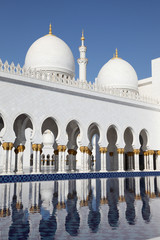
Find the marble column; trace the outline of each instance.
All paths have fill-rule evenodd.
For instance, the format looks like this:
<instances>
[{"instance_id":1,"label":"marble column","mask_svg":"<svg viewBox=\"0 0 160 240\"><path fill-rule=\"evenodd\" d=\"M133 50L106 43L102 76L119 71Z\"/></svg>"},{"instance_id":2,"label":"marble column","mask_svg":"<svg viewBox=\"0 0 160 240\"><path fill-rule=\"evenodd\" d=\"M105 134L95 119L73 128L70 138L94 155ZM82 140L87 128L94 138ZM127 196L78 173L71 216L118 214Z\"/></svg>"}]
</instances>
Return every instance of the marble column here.
<instances>
[{"instance_id":1,"label":"marble column","mask_svg":"<svg viewBox=\"0 0 160 240\"><path fill-rule=\"evenodd\" d=\"M64 145L58 145L57 148L59 153L58 164L58 172L65 172L65 156L66 146Z\"/></svg>"},{"instance_id":2,"label":"marble column","mask_svg":"<svg viewBox=\"0 0 160 240\"><path fill-rule=\"evenodd\" d=\"M37 157L38 145L36 144L32 144L33 156L33 173L36 173L37 169L36 166L37 168Z\"/></svg>"},{"instance_id":3,"label":"marble column","mask_svg":"<svg viewBox=\"0 0 160 240\"><path fill-rule=\"evenodd\" d=\"M42 150L42 146L43 145L39 144L37 146L37 173L40 173L41 171L41 158Z\"/></svg>"},{"instance_id":4,"label":"marble column","mask_svg":"<svg viewBox=\"0 0 160 240\"><path fill-rule=\"evenodd\" d=\"M86 171L91 171L91 158L92 154L91 150L87 147L85 147L85 151L86 161Z\"/></svg>"},{"instance_id":5,"label":"marble column","mask_svg":"<svg viewBox=\"0 0 160 240\"><path fill-rule=\"evenodd\" d=\"M11 171L12 158L12 154L13 144L12 142L9 142L8 156L8 173L12 172Z\"/></svg>"},{"instance_id":6,"label":"marble column","mask_svg":"<svg viewBox=\"0 0 160 240\"><path fill-rule=\"evenodd\" d=\"M3 149L3 174L6 174L7 173L8 165L8 157L9 143L8 142L4 142L2 145Z\"/></svg>"},{"instance_id":7,"label":"marble column","mask_svg":"<svg viewBox=\"0 0 160 240\"><path fill-rule=\"evenodd\" d=\"M120 178L118 179L119 185L119 201L121 202L125 201L124 192L124 178Z\"/></svg>"},{"instance_id":8,"label":"marble column","mask_svg":"<svg viewBox=\"0 0 160 240\"><path fill-rule=\"evenodd\" d=\"M85 162L84 164L85 158L85 146L81 146L80 148L81 154L81 169L82 173L84 170L84 166Z\"/></svg>"},{"instance_id":9,"label":"marble column","mask_svg":"<svg viewBox=\"0 0 160 240\"><path fill-rule=\"evenodd\" d=\"M106 164L106 158L107 148L105 147L100 147L100 151L101 155L100 153L101 157L101 171L104 172L102 171L106 172L107 171Z\"/></svg>"},{"instance_id":10,"label":"marble column","mask_svg":"<svg viewBox=\"0 0 160 240\"><path fill-rule=\"evenodd\" d=\"M18 152L17 159L17 173L19 174L23 174L23 153L25 149L25 146L23 145L19 145L17 148Z\"/></svg>"},{"instance_id":11,"label":"marble column","mask_svg":"<svg viewBox=\"0 0 160 240\"><path fill-rule=\"evenodd\" d=\"M140 170L139 163L139 156L140 150L139 149L135 149L133 150L134 154L134 169L135 171L139 171Z\"/></svg>"},{"instance_id":12,"label":"marble column","mask_svg":"<svg viewBox=\"0 0 160 240\"><path fill-rule=\"evenodd\" d=\"M137 177L133 180L135 180L135 198L136 200L140 200L141 199L140 192L140 177Z\"/></svg>"},{"instance_id":13,"label":"marble column","mask_svg":"<svg viewBox=\"0 0 160 240\"><path fill-rule=\"evenodd\" d=\"M118 171L124 171L124 148L119 148L117 149L118 157Z\"/></svg>"},{"instance_id":14,"label":"marble column","mask_svg":"<svg viewBox=\"0 0 160 240\"><path fill-rule=\"evenodd\" d=\"M153 161L153 157L154 151L153 150L149 150L148 152L148 156L149 160L148 158L149 162L149 166L148 170L153 171L154 169Z\"/></svg>"},{"instance_id":15,"label":"marble column","mask_svg":"<svg viewBox=\"0 0 160 240\"><path fill-rule=\"evenodd\" d=\"M144 153L144 171L148 170L147 169L147 164L148 156L148 152L146 150Z\"/></svg>"},{"instance_id":16,"label":"marble column","mask_svg":"<svg viewBox=\"0 0 160 240\"><path fill-rule=\"evenodd\" d=\"M157 151L156 152L156 171L160 171L160 150L159 150Z\"/></svg>"}]
</instances>

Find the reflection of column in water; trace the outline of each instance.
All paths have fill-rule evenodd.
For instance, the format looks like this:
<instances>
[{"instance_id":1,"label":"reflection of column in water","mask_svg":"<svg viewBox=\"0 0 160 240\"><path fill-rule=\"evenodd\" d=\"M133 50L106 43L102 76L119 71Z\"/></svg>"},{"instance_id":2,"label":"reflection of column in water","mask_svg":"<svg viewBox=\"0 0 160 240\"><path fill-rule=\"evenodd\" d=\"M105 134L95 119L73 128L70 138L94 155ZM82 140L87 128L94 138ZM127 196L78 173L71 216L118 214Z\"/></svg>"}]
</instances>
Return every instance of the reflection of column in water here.
<instances>
[{"instance_id":1,"label":"reflection of column in water","mask_svg":"<svg viewBox=\"0 0 160 240\"><path fill-rule=\"evenodd\" d=\"M68 180L65 180L64 183L64 202L66 202L68 194L69 187L68 184Z\"/></svg>"},{"instance_id":2,"label":"reflection of column in water","mask_svg":"<svg viewBox=\"0 0 160 240\"><path fill-rule=\"evenodd\" d=\"M1 198L0 205L0 217L5 217L10 215L10 184L1 184L0 187L0 194Z\"/></svg>"},{"instance_id":3,"label":"reflection of column in water","mask_svg":"<svg viewBox=\"0 0 160 240\"><path fill-rule=\"evenodd\" d=\"M88 202L86 201L88 201L89 189L88 190L89 184L88 186L89 182L89 179L84 179L82 180L81 181L81 186L80 201L80 206L82 207L83 206L87 206Z\"/></svg>"},{"instance_id":4,"label":"reflection of column in water","mask_svg":"<svg viewBox=\"0 0 160 240\"><path fill-rule=\"evenodd\" d=\"M40 238L39 227L40 221L41 219L39 202L39 197L40 183L38 182L31 182L31 200L32 198L31 202L29 222L30 222L30 228L29 239L38 239Z\"/></svg>"},{"instance_id":5,"label":"reflection of column in water","mask_svg":"<svg viewBox=\"0 0 160 240\"><path fill-rule=\"evenodd\" d=\"M57 207L59 210L63 208L65 208L65 200L67 195L67 191L66 190L68 189L65 188L66 184L66 181L58 181L58 203Z\"/></svg>"},{"instance_id":6,"label":"reflection of column in water","mask_svg":"<svg viewBox=\"0 0 160 240\"><path fill-rule=\"evenodd\" d=\"M149 194L150 198L155 198L156 197L155 192L155 187L154 183L155 177L154 176L150 176L149 178L150 184L150 196Z\"/></svg>"},{"instance_id":7,"label":"reflection of column in water","mask_svg":"<svg viewBox=\"0 0 160 240\"><path fill-rule=\"evenodd\" d=\"M157 189L157 193L159 197L160 195L160 176L158 176L156 177Z\"/></svg>"},{"instance_id":8,"label":"reflection of column in water","mask_svg":"<svg viewBox=\"0 0 160 240\"><path fill-rule=\"evenodd\" d=\"M119 201L124 201L125 200L124 195L124 178L120 178L118 179L119 183Z\"/></svg>"},{"instance_id":9,"label":"reflection of column in water","mask_svg":"<svg viewBox=\"0 0 160 240\"><path fill-rule=\"evenodd\" d=\"M141 199L140 194L140 177L136 177L134 178L135 180L135 199L137 200Z\"/></svg>"},{"instance_id":10,"label":"reflection of column in water","mask_svg":"<svg viewBox=\"0 0 160 240\"><path fill-rule=\"evenodd\" d=\"M107 203L107 190L106 181L108 181L104 178L102 179L101 180L101 202L100 200L101 204L103 204Z\"/></svg>"},{"instance_id":11,"label":"reflection of column in water","mask_svg":"<svg viewBox=\"0 0 160 240\"><path fill-rule=\"evenodd\" d=\"M40 183L38 182L31 182L31 204L30 211L33 212L39 212L39 204L40 200L39 199Z\"/></svg>"},{"instance_id":12,"label":"reflection of column in water","mask_svg":"<svg viewBox=\"0 0 160 240\"><path fill-rule=\"evenodd\" d=\"M19 204L19 207L22 203L22 183L21 182L17 182L16 184L16 188L17 202L17 207Z\"/></svg>"}]
</instances>

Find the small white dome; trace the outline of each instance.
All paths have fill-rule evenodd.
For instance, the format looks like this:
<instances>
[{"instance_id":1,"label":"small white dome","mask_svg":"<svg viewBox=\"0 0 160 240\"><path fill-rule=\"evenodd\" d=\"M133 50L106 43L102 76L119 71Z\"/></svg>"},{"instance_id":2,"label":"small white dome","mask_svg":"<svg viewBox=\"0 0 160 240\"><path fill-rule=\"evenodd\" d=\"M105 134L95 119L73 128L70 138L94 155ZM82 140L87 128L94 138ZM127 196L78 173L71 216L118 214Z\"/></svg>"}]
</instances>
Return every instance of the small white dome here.
<instances>
[{"instance_id":1,"label":"small white dome","mask_svg":"<svg viewBox=\"0 0 160 240\"><path fill-rule=\"evenodd\" d=\"M49 34L45 36L40 38L33 43L29 49L26 55L25 62L25 66L28 70L28 68L39 70L44 70L54 72L58 72L65 73L68 75L74 76L75 72L75 63L73 55L70 49L66 43L64 41L57 37L51 34Z\"/></svg>"},{"instance_id":2,"label":"small white dome","mask_svg":"<svg viewBox=\"0 0 160 240\"><path fill-rule=\"evenodd\" d=\"M137 91L138 91L138 80L137 75L134 69L129 63L124 60L120 58L112 58L102 67L98 75L97 79L97 83L99 86L126 89Z\"/></svg>"},{"instance_id":3,"label":"small white dome","mask_svg":"<svg viewBox=\"0 0 160 240\"><path fill-rule=\"evenodd\" d=\"M43 142L44 146L52 146L54 142L54 137L53 133L49 130L46 130L43 135Z\"/></svg>"}]
</instances>

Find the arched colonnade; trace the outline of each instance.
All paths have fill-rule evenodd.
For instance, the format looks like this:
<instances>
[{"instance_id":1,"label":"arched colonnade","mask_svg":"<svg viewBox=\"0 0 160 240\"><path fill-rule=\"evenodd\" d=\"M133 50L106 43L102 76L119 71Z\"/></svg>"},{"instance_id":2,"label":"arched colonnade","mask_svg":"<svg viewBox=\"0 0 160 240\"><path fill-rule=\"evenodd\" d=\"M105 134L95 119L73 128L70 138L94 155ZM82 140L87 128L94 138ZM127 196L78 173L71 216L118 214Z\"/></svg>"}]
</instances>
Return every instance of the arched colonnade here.
<instances>
[{"instance_id":1,"label":"arched colonnade","mask_svg":"<svg viewBox=\"0 0 160 240\"><path fill-rule=\"evenodd\" d=\"M78 121L74 120L69 121L64 128L60 128L55 118L49 117L45 118L39 131L34 125L30 116L26 114L20 114L14 121L13 125L14 139L11 141L5 141L7 124L1 115L0 120L0 147L2 152L1 157L2 174L9 174L13 171L18 174L24 174L24 166L29 168L31 172L35 173L48 172L73 172L77 171L81 172L96 171L100 171L104 172L109 171L138 171L143 170L147 171L160 170L160 151L157 149L150 149L149 144L149 135L147 129L141 129L136 137L134 131L129 125L123 130L118 129L115 125L109 125L105 132L99 124L92 122L88 127L86 133ZM28 159L29 165L25 164L26 159ZM87 141L83 141L83 138L87 138ZM62 142L62 135L65 136Z\"/></svg>"}]
</instances>

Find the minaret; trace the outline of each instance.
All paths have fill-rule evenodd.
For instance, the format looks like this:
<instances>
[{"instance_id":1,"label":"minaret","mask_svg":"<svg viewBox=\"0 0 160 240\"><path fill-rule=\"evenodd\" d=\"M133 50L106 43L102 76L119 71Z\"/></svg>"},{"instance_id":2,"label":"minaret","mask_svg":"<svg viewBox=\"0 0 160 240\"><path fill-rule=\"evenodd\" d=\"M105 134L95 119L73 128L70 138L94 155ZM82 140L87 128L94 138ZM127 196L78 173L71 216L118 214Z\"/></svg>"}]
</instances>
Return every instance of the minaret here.
<instances>
[{"instance_id":1,"label":"minaret","mask_svg":"<svg viewBox=\"0 0 160 240\"><path fill-rule=\"evenodd\" d=\"M88 59L86 57L86 51L87 49L85 45L84 47L84 42L85 38L84 37L84 33L82 30L81 44L80 48L79 46L80 57L77 61L79 65L79 79L81 82L85 82L87 81L86 78L86 68L88 61Z\"/></svg>"}]
</instances>

